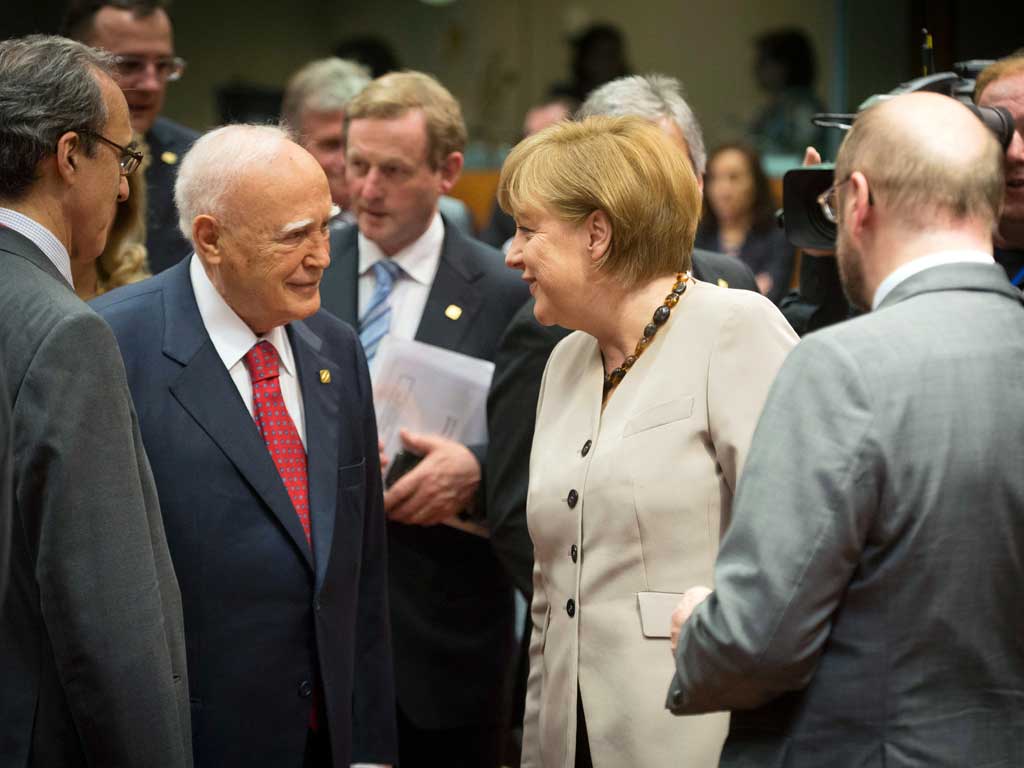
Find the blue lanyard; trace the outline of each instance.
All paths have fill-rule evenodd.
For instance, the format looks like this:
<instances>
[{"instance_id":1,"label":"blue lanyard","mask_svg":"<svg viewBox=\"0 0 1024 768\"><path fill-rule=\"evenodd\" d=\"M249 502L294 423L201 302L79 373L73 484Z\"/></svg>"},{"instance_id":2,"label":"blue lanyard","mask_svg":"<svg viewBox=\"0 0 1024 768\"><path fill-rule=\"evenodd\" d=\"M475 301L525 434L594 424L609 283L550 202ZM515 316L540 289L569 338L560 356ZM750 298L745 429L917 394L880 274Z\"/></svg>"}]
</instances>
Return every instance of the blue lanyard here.
<instances>
[{"instance_id":1,"label":"blue lanyard","mask_svg":"<svg viewBox=\"0 0 1024 768\"><path fill-rule=\"evenodd\" d=\"M1020 286L1023 281L1024 283L1024 267L1022 267L1011 281L1014 286Z\"/></svg>"}]
</instances>

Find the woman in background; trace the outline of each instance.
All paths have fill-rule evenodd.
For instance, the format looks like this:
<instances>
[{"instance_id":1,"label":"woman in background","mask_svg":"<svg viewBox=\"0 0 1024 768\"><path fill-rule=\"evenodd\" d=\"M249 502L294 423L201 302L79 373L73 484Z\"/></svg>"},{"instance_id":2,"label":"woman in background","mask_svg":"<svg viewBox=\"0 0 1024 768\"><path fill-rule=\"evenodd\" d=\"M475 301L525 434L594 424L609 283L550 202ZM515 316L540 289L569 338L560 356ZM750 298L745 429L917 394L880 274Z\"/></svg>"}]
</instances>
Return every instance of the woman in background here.
<instances>
[{"instance_id":1,"label":"woman in background","mask_svg":"<svg viewBox=\"0 0 1024 768\"><path fill-rule=\"evenodd\" d=\"M696 240L696 247L736 256L747 264L755 276L760 291L777 304L788 292L793 271L794 249L786 240L783 231L777 226L770 188L756 151L744 144L733 143L720 146L708 158L705 186L704 213Z\"/></svg>"},{"instance_id":2,"label":"woman in background","mask_svg":"<svg viewBox=\"0 0 1024 768\"><path fill-rule=\"evenodd\" d=\"M527 514L535 555L530 662L521 765L525 768L664 766L711 768L717 764L728 721L725 713L675 719L664 707L675 666L669 643L670 616L682 591L711 577L720 535L728 524L733 493L770 384L796 338L781 314L761 295L696 281L688 274L701 197L690 162L655 125L637 117L590 117L579 123L559 123L518 144L505 162L499 186L500 205L516 218L517 231L505 260L529 282L538 321L577 330L554 348L543 377L531 456Z\"/></svg>"},{"instance_id":3,"label":"woman in background","mask_svg":"<svg viewBox=\"0 0 1024 768\"><path fill-rule=\"evenodd\" d=\"M129 196L127 200L118 204L117 212L104 250L98 259L83 264L72 262L72 275L76 294L83 300L88 300L115 288L142 280L150 276L145 241L146 184L144 175L149 159L148 152L143 151L144 159L137 169L128 176Z\"/></svg>"}]
</instances>

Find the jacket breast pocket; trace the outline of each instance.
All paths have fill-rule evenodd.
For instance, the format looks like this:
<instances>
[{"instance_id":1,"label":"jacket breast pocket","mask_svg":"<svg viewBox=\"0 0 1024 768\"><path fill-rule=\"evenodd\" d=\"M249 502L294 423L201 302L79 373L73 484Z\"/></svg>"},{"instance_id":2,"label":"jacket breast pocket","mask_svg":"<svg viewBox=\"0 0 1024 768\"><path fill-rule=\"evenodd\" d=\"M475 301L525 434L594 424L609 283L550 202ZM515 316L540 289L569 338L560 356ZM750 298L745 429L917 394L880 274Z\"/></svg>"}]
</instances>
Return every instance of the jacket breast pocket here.
<instances>
[{"instance_id":1,"label":"jacket breast pocket","mask_svg":"<svg viewBox=\"0 0 1024 768\"><path fill-rule=\"evenodd\" d=\"M688 418L692 415L694 400L693 396L685 396L657 404L646 409L635 415L626 423L623 433L623 438L661 426Z\"/></svg>"},{"instance_id":2,"label":"jacket breast pocket","mask_svg":"<svg viewBox=\"0 0 1024 768\"><path fill-rule=\"evenodd\" d=\"M360 488L364 485L365 477L365 458L356 463L340 467L338 471L338 485L339 489L347 489Z\"/></svg>"}]
</instances>

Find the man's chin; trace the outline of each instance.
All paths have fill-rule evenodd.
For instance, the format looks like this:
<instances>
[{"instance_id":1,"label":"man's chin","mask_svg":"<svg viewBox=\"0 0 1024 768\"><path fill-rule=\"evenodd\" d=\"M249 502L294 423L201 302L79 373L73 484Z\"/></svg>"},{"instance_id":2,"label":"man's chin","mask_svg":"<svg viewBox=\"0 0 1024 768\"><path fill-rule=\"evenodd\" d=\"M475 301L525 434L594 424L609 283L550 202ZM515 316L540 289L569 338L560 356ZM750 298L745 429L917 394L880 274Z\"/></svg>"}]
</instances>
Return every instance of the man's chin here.
<instances>
[{"instance_id":1,"label":"man's chin","mask_svg":"<svg viewBox=\"0 0 1024 768\"><path fill-rule=\"evenodd\" d=\"M130 108L130 119L133 132L139 135L145 135L150 130L158 115L156 109L146 108Z\"/></svg>"}]
</instances>

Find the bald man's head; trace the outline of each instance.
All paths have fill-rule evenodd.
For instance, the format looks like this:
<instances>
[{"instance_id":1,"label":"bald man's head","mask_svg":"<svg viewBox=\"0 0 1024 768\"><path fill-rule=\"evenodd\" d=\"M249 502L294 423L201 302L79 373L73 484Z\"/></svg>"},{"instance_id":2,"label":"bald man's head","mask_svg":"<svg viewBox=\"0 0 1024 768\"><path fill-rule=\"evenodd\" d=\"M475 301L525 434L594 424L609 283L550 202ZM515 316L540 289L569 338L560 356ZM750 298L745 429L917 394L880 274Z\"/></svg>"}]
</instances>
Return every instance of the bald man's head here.
<instances>
[{"instance_id":1,"label":"bald man's head","mask_svg":"<svg viewBox=\"0 0 1024 768\"><path fill-rule=\"evenodd\" d=\"M876 202L882 204L895 220L910 228L921 229L933 226L937 220L953 222L970 220L994 225L998 218L1003 192L1003 152L995 138L965 106L950 97L929 93L914 93L895 97L869 109L859 116L840 148L835 171L837 180L847 179L853 171L860 171L866 178Z\"/></svg>"}]
</instances>

